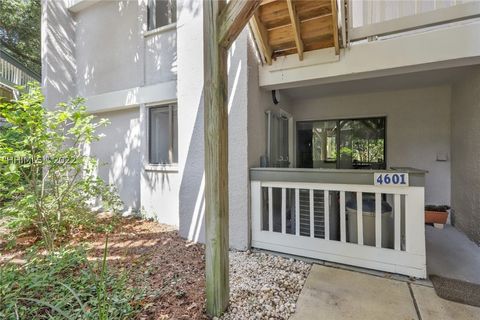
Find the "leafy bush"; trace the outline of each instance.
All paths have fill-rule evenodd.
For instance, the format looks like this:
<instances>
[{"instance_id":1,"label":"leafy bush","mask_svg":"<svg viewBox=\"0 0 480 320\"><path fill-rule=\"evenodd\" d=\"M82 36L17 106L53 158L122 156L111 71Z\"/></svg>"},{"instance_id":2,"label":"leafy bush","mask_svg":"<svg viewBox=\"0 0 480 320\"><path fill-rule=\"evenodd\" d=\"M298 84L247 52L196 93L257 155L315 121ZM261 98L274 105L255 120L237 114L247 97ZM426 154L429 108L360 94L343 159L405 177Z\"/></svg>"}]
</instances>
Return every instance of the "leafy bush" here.
<instances>
[{"instance_id":1,"label":"leafy bush","mask_svg":"<svg viewBox=\"0 0 480 320\"><path fill-rule=\"evenodd\" d=\"M84 250L80 248L70 249L63 248L57 252L43 257L35 252L23 266L11 264L0 267L0 319L93 319L97 320L110 319L131 319L139 311L142 294L138 291L127 288L125 275L115 276L107 272L105 255L102 263L90 262L88 261Z\"/></svg>"},{"instance_id":2,"label":"leafy bush","mask_svg":"<svg viewBox=\"0 0 480 320\"><path fill-rule=\"evenodd\" d=\"M68 233L73 226L94 226L94 216L90 208L95 199L101 199L104 207L118 211L122 206L117 194L100 179L96 177L97 161L85 154L84 147L101 138L95 131L109 122L105 118L95 122L95 117L87 113L82 99L74 99L70 103L60 104L55 110L49 111L43 108L44 98L38 86L30 85L30 90L24 92L18 101L0 103L0 116L7 121L0 133L0 190L4 196L3 203L0 199L0 218L7 217L12 236L29 229L35 230L42 238L47 249L53 251L57 237Z\"/></svg>"}]
</instances>

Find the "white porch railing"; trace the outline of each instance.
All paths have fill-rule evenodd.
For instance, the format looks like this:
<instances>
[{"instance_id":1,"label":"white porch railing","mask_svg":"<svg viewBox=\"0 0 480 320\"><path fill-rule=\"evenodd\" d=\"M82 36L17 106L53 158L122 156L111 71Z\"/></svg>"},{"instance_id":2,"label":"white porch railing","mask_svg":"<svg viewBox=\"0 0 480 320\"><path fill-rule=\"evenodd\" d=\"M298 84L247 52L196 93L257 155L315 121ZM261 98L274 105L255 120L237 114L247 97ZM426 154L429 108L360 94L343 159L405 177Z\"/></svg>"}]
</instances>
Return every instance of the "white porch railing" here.
<instances>
[{"instance_id":1,"label":"white porch railing","mask_svg":"<svg viewBox=\"0 0 480 320\"><path fill-rule=\"evenodd\" d=\"M425 234L424 227L424 186L390 187L373 185L373 173L358 172L364 177L371 175L371 184L358 184L359 180L355 177L356 173L339 171L339 176L347 174L353 178L351 183L331 183L323 182L322 171L312 171L312 176L307 180L311 180L314 174L322 183L291 181L269 181L252 174L251 183L252 247L367 268L402 274L420 278L426 278ZM374 201L374 210L365 207L367 198L371 196ZM324 176L328 178L335 174L334 170L325 170ZM294 169L287 169L287 174L290 178L295 174ZM281 169L274 169L277 177L282 175Z\"/></svg>"},{"instance_id":2,"label":"white porch railing","mask_svg":"<svg viewBox=\"0 0 480 320\"><path fill-rule=\"evenodd\" d=\"M346 0L348 3L348 35L349 41L353 41L376 36L382 36L443 24L480 17L480 2L473 0L432 0L428 1L422 0L411 0L407 1L403 0L396 1L382 0Z\"/></svg>"}]
</instances>

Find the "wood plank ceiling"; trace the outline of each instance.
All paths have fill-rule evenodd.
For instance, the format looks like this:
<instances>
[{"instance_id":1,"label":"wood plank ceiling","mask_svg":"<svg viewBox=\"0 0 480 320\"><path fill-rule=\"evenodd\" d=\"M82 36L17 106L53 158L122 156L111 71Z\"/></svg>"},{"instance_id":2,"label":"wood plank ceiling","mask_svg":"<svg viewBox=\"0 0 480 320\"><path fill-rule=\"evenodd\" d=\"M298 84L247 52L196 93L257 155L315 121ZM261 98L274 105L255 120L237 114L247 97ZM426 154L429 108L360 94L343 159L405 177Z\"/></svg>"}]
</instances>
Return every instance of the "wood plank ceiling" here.
<instances>
[{"instance_id":1,"label":"wood plank ceiling","mask_svg":"<svg viewBox=\"0 0 480 320\"><path fill-rule=\"evenodd\" d=\"M250 21L250 25L259 49L266 63L271 64L274 59L280 56L294 54L298 54L299 59L303 61L303 56L304 52L325 48L334 47L337 55L339 51L338 22L338 13L336 0L263 0L261 4Z\"/></svg>"}]
</instances>

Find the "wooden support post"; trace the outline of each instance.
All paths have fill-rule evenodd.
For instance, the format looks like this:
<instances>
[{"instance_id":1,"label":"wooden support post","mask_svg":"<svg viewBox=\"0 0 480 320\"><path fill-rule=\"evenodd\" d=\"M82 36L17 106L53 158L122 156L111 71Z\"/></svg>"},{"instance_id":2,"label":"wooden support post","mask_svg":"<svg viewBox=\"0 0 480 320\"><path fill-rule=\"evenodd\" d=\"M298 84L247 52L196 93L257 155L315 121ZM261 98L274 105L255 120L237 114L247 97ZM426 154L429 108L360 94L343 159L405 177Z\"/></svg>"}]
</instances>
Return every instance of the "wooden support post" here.
<instances>
[{"instance_id":1,"label":"wooden support post","mask_svg":"<svg viewBox=\"0 0 480 320\"><path fill-rule=\"evenodd\" d=\"M230 0L219 18L218 37L219 44L228 49L243 29L250 18L260 4L262 0Z\"/></svg>"},{"instance_id":2,"label":"wooden support post","mask_svg":"<svg viewBox=\"0 0 480 320\"><path fill-rule=\"evenodd\" d=\"M227 309L229 298L229 260L228 256L229 246L228 178L228 116L227 103L228 89L227 66L227 49L219 45L217 38L218 31L217 18L225 4L225 0L204 1L204 132L205 154L205 215L206 237L206 305L207 313L212 316L219 316Z\"/></svg>"},{"instance_id":3,"label":"wooden support post","mask_svg":"<svg viewBox=\"0 0 480 320\"><path fill-rule=\"evenodd\" d=\"M212 316L219 316L226 310L229 300L229 217L228 194L228 109L227 105L228 91L227 58L228 48L245 26L259 4L261 0L230 0L227 5L225 0L205 0L203 9L204 25L204 127L205 161L205 206L206 248L205 258L206 262L206 305L207 313Z\"/></svg>"}]
</instances>

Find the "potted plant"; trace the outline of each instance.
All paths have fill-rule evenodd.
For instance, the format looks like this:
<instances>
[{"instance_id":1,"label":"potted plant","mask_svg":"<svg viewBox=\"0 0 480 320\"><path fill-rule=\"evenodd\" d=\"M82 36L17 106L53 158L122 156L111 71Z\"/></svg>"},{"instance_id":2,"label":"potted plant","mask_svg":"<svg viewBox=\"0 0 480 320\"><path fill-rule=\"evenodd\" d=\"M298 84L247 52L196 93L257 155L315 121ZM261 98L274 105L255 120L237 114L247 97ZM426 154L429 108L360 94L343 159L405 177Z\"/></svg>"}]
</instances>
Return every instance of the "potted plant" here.
<instances>
[{"instance_id":1,"label":"potted plant","mask_svg":"<svg viewBox=\"0 0 480 320\"><path fill-rule=\"evenodd\" d=\"M449 206L443 205L428 205L426 206L425 207L425 223L428 224L432 224L436 225L438 224L443 226L447 222Z\"/></svg>"}]
</instances>

